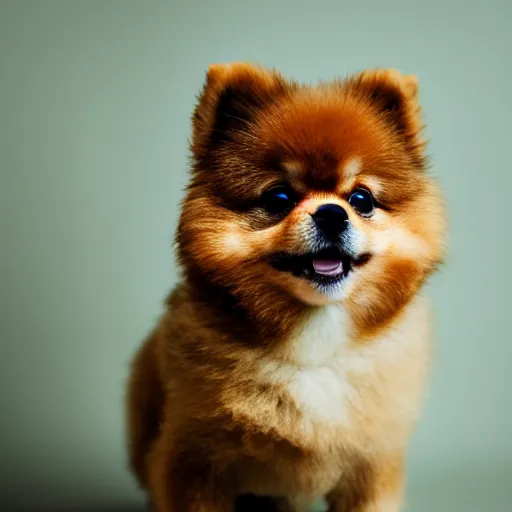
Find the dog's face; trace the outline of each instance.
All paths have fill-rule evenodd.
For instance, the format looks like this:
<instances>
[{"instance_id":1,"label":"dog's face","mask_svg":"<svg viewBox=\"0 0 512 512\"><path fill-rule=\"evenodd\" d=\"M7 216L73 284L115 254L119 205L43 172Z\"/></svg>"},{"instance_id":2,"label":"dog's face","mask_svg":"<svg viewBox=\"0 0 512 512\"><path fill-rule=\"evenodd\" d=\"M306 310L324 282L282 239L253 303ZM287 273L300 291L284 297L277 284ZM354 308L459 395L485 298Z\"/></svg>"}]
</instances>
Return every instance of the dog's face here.
<instances>
[{"instance_id":1,"label":"dog's face","mask_svg":"<svg viewBox=\"0 0 512 512\"><path fill-rule=\"evenodd\" d=\"M184 205L178 235L182 263L243 298L250 296L264 302L279 290L289 297L311 305L341 302L361 329L370 330L395 314L414 295L442 258L444 227L441 197L426 171L416 79L393 71L366 72L343 81L308 88L286 80L276 73L245 64L210 66L207 80L194 116L193 150L194 166L192 181Z\"/></svg>"}]
</instances>

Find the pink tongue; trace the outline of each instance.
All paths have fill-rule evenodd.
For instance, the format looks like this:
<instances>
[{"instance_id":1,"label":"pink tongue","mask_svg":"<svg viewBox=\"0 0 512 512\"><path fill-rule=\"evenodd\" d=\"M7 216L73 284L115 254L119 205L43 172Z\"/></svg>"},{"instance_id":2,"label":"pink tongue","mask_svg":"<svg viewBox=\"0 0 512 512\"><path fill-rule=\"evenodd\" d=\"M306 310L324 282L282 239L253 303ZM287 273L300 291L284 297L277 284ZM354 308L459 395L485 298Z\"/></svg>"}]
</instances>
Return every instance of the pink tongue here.
<instances>
[{"instance_id":1,"label":"pink tongue","mask_svg":"<svg viewBox=\"0 0 512 512\"><path fill-rule=\"evenodd\" d=\"M318 274L329 276L333 276L341 274L343 271L343 266L341 260L317 260L313 259L312 261L315 272Z\"/></svg>"}]
</instances>

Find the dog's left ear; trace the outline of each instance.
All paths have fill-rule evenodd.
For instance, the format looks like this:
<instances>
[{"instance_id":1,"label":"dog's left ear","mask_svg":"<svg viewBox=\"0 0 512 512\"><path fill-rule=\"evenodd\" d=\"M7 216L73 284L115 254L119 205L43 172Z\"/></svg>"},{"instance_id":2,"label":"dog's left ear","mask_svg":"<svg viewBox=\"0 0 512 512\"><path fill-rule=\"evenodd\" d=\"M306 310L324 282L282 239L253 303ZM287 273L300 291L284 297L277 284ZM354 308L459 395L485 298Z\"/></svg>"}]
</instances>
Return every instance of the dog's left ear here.
<instances>
[{"instance_id":1,"label":"dog's left ear","mask_svg":"<svg viewBox=\"0 0 512 512\"><path fill-rule=\"evenodd\" d=\"M354 92L369 102L385 120L391 128L397 132L403 139L415 161L421 168L424 164L424 148L426 143L422 136L423 125L418 91L419 83L416 75L405 75L395 69L377 69L375 70L367 70L357 75L350 80L350 84Z\"/></svg>"},{"instance_id":2,"label":"dog's left ear","mask_svg":"<svg viewBox=\"0 0 512 512\"><path fill-rule=\"evenodd\" d=\"M200 158L216 145L230 140L237 131L247 130L248 125L257 112L271 102L278 96L284 93L291 84L275 71L245 62L237 62L225 64L214 64L209 66L206 76L206 80L193 116L193 126L192 149L195 157Z\"/></svg>"}]
</instances>

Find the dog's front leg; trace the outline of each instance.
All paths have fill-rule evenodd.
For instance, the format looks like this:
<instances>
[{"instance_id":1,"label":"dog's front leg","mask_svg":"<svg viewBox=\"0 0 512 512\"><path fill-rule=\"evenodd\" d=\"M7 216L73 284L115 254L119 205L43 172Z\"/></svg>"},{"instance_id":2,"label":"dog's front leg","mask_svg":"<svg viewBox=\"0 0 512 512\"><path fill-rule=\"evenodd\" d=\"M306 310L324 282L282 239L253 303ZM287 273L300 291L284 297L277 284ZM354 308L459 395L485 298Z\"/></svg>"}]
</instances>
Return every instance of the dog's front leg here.
<instances>
[{"instance_id":1,"label":"dog's front leg","mask_svg":"<svg viewBox=\"0 0 512 512\"><path fill-rule=\"evenodd\" d=\"M150 463L150 490L155 512L234 512L235 495L233 483L229 481L226 471L221 471L212 464L211 459L206 452L199 448L193 448L181 443L177 444L174 440L171 446L167 443L165 433L156 442Z\"/></svg>"}]
</instances>

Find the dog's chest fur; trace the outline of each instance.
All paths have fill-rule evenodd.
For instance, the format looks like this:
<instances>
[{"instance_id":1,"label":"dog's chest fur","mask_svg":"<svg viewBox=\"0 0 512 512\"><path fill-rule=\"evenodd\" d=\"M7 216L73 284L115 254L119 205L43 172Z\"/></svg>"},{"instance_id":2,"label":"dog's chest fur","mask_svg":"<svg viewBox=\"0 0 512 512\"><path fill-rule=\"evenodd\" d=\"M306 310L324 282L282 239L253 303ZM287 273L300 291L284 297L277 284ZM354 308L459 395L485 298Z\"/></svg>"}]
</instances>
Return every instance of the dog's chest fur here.
<instances>
[{"instance_id":1,"label":"dog's chest fur","mask_svg":"<svg viewBox=\"0 0 512 512\"><path fill-rule=\"evenodd\" d=\"M334 429L342 429L347 435L354 429L361 429L361 420L371 408L371 414L394 414L393 409L402 408L422 384L430 336L428 308L426 302L418 298L392 328L380 336L370 341L358 341L350 338L347 318L344 309L335 303L317 310L289 340L286 361L269 355L261 359L256 378L262 383L274 384L281 393L293 401L302 417L302 428L318 426L325 432Z\"/></svg>"},{"instance_id":2,"label":"dog's chest fur","mask_svg":"<svg viewBox=\"0 0 512 512\"><path fill-rule=\"evenodd\" d=\"M395 449L404 437L404 433L415 414L424 374L426 341L428 337L423 308L414 306L391 332L366 344L349 339L345 312L339 305L333 305L318 309L289 340L285 361L269 354L254 361L254 380L266 389L270 385L273 390L267 398L246 396L235 404L233 411L238 418L249 420L252 425L259 425L262 431L274 433L310 454L291 464L276 452L264 471L259 463L253 471L247 466L240 476L245 488L261 494L283 494L293 496L322 496L335 485L343 466L350 463L350 454L366 452L372 454L382 450ZM292 404L297 413L293 414L278 405L282 400ZM414 336L416 330L423 334Z\"/></svg>"},{"instance_id":3,"label":"dog's chest fur","mask_svg":"<svg viewBox=\"0 0 512 512\"><path fill-rule=\"evenodd\" d=\"M242 414L254 424L259 424L262 430L276 432L280 438L288 440L292 445L306 448L309 453L313 449L315 456L300 457L291 464L285 455L282 459L278 451L268 462L248 461L240 471L239 476L243 490L264 495L283 495L308 500L326 493L336 482L339 477L339 462L333 454L341 430L347 429L350 423L350 403L356 399L356 393L348 379L344 359L348 345L345 314L341 307L334 305L324 307L313 313L289 341L284 359L269 355L258 359L255 380L263 386L271 386L277 396L287 403L292 403L295 414L279 410L270 399L261 409L255 400L248 398Z\"/></svg>"},{"instance_id":4,"label":"dog's chest fur","mask_svg":"<svg viewBox=\"0 0 512 512\"><path fill-rule=\"evenodd\" d=\"M283 382L289 395L306 418L314 422L326 422L330 424L345 424L348 420L347 404L354 398L354 390L348 380L343 358L348 344L346 316L343 309L336 305L331 305L323 308L313 314L293 337L289 346L291 362L274 371L273 377Z\"/></svg>"}]
</instances>

